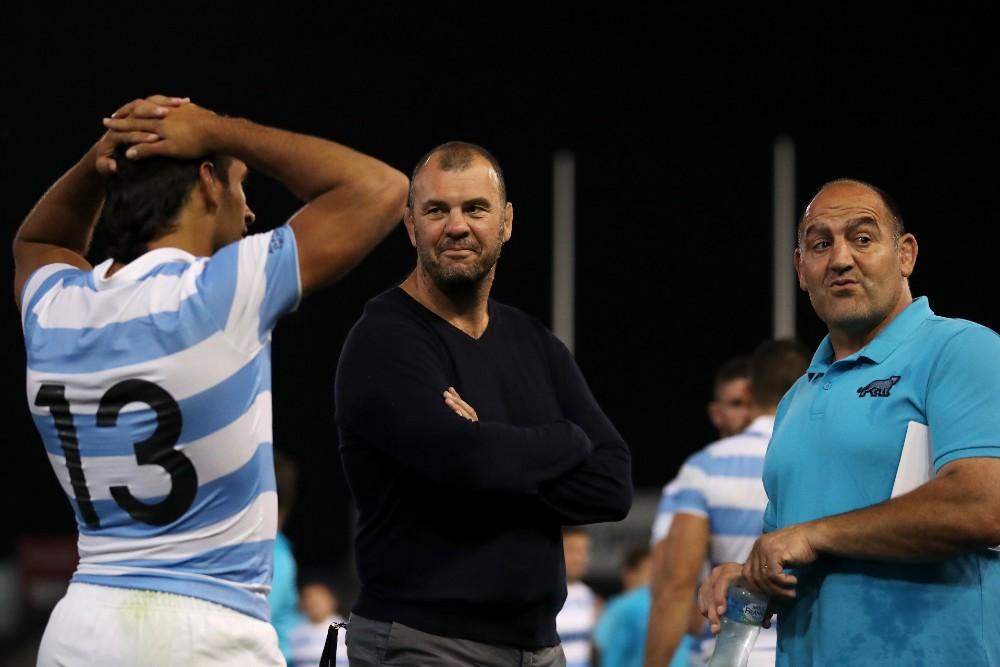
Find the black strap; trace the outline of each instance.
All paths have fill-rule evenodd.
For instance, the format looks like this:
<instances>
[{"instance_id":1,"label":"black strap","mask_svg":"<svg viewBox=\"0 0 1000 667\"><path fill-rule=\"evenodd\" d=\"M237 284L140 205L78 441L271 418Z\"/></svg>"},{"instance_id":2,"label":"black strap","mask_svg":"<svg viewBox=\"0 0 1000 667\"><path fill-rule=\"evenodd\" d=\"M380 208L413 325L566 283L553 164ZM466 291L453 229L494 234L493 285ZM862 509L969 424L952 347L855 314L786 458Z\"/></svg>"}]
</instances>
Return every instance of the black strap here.
<instances>
[{"instance_id":1,"label":"black strap","mask_svg":"<svg viewBox=\"0 0 1000 667\"><path fill-rule=\"evenodd\" d=\"M345 622L334 623L329 626L326 641L320 658L319 667L335 667L337 647L338 633L339 629L345 628L349 625L349 621Z\"/></svg>"}]
</instances>

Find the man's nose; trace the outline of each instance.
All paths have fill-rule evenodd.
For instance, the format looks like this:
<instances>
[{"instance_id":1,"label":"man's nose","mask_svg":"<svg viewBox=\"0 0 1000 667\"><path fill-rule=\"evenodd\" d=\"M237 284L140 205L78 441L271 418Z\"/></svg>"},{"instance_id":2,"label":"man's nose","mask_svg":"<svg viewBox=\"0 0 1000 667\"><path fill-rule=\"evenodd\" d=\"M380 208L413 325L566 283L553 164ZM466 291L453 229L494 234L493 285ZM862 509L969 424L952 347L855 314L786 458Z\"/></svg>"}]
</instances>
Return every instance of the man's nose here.
<instances>
[{"instance_id":1,"label":"man's nose","mask_svg":"<svg viewBox=\"0 0 1000 667\"><path fill-rule=\"evenodd\" d=\"M469 230L468 224L463 211L459 208L454 208L449 211L446 221L445 228L445 233L454 236L467 234Z\"/></svg>"},{"instance_id":2,"label":"man's nose","mask_svg":"<svg viewBox=\"0 0 1000 667\"><path fill-rule=\"evenodd\" d=\"M853 256L850 246L846 241L840 240L834 240L831 250L830 259L830 268L837 271L842 271L853 266Z\"/></svg>"}]
</instances>

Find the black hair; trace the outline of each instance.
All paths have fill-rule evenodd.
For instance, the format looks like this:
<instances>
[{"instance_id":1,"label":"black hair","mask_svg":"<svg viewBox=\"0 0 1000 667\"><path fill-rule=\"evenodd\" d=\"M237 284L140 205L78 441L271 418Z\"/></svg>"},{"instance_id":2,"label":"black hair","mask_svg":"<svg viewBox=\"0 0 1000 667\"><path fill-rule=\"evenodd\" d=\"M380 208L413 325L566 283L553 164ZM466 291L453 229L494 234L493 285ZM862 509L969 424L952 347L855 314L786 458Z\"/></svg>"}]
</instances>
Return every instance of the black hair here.
<instances>
[{"instance_id":1,"label":"black hair","mask_svg":"<svg viewBox=\"0 0 1000 667\"><path fill-rule=\"evenodd\" d=\"M166 157L156 157L134 160L126 158L127 145L119 145L114 153L118 170L107 179L106 198L100 216L99 225L108 243L110 256L118 263L129 263L146 252L148 244L175 230L177 216L188 199L198 178L201 164L207 160L212 163L218 178L224 185L228 185L230 157L214 155L192 160L182 160Z\"/></svg>"}]
</instances>

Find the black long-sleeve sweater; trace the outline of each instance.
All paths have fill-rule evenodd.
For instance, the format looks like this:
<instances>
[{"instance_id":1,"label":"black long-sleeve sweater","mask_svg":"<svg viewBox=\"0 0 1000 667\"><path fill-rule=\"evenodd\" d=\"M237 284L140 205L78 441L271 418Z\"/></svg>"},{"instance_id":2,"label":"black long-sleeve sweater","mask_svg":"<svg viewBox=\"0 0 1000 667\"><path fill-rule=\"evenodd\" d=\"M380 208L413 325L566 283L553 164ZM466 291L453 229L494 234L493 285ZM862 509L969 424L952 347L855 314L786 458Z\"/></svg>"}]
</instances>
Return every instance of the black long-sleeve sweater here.
<instances>
[{"instance_id":1,"label":"black long-sleeve sweater","mask_svg":"<svg viewBox=\"0 0 1000 667\"><path fill-rule=\"evenodd\" d=\"M556 645L555 617L566 595L560 526L622 519L631 505L630 455L622 438L598 406L570 353L545 327L518 310L490 299L488 328L475 340L419 304L398 287L373 298L345 341L336 378L336 411L343 464L360 515L355 547L362 588L353 612L375 620L394 621L434 634L530 649ZM479 422L469 422L445 406L442 393L450 385L478 412Z\"/></svg>"}]
</instances>

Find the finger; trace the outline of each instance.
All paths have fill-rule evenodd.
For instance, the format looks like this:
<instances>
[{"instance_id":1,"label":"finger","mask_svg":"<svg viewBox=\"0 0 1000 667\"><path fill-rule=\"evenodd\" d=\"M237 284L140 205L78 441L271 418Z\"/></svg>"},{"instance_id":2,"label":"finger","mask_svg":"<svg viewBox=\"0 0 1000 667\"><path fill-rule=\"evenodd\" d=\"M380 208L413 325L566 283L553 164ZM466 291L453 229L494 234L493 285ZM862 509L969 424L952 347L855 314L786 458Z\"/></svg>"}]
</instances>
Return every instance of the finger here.
<instances>
[{"instance_id":1,"label":"finger","mask_svg":"<svg viewBox=\"0 0 1000 667\"><path fill-rule=\"evenodd\" d=\"M755 545L743 567L741 574L746 581L749 587L758 591L763 591L762 586L763 575L766 570L762 570L762 560L760 556L760 550L759 546Z\"/></svg>"},{"instance_id":2,"label":"finger","mask_svg":"<svg viewBox=\"0 0 1000 667\"><path fill-rule=\"evenodd\" d=\"M130 117L137 118L161 118L166 116L169 112L171 107L165 105L157 104L144 100L134 106L130 113Z\"/></svg>"},{"instance_id":3,"label":"finger","mask_svg":"<svg viewBox=\"0 0 1000 667\"><path fill-rule=\"evenodd\" d=\"M795 587L797 583L797 577L780 572L773 574L769 574L766 580L769 596L776 596L788 598L793 598L796 596Z\"/></svg>"},{"instance_id":4,"label":"finger","mask_svg":"<svg viewBox=\"0 0 1000 667\"><path fill-rule=\"evenodd\" d=\"M449 396L445 398L445 402L446 406L461 416L465 416L460 406Z\"/></svg>"},{"instance_id":5,"label":"finger","mask_svg":"<svg viewBox=\"0 0 1000 667\"><path fill-rule=\"evenodd\" d=\"M170 149L167 141L160 140L160 141L141 143L133 145L126 150L126 157L133 160L139 160L164 155L170 155Z\"/></svg>"},{"instance_id":6,"label":"finger","mask_svg":"<svg viewBox=\"0 0 1000 667\"><path fill-rule=\"evenodd\" d=\"M753 552L743 566L741 575L746 581L748 585L754 588L759 588L759 584L756 580L756 567L754 561Z\"/></svg>"},{"instance_id":7,"label":"finger","mask_svg":"<svg viewBox=\"0 0 1000 667\"><path fill-rule=\"evenodd\" d=\"M118 109L113 113L111 115L112 118L128 116L133 108L138 104L143 101L140 99L136 99L130 102L129 102Z\"/></svg>"},{"instance_id":8,"label":"finger","mask_svg":"<svg viewBox=\"0 0 1000 667\"><path fill-rule=\"evenodd\" d=\"M117 164L115 160L109 157L99 157L96 161L96 169L99 174L107 176L108 175L117 172Z\"/></svg>"},{"instance_id":9,"label":"finger","mask_svg":"<svg viewBox=\"0 0 1000 667\"><path fill-rule=\"evenodd\" d=\"M716 634L721 630L721 616L725 613L727 606L726 601L726 597L730 581L730 577L720 577L714 582L711 603L708 609L708 619L711 631Z\"/></svg>"},{"instance_id":10,"label":"finger","mask_svg":"<svg viewBox=\"0 0 1000 667\"><path fill-rule=\"evenodd\" d=\"M461 408L465 412L466 412L470 419L474 421L478 421L478 416L474 408L460 397L453 387L449 387L449 389L445 392L446 400L449 398L455 402L457 406Z\"/></svg>"},{"instance_id":11,"label":"finger","mask_svg":"<svg viewBox=\"0 0 1000 667\"><path fill-rule=\"evenodd\" d=\"M140 131L150 133L156 133L161 127L159 119L127 117L125 118L106 118L102 121L104 126L110 130L118 132L129 132Z\"/></svg>"},{"instance_id":12,"label":"finger","mask_svg":"<svg viewBox=\"0 0 1000 667\"><path fill-rule=\"evenodd\" d=\"M122 118L137 114L149 117L161 117L167 114L170 107L176 107L190 102L190 98L181 98L156 95L146 99L147 100L136 99L124 105L111 114L110 118Z\"/></svg>"},{"instance_id":13,"label":"finger","mask_svg":"<svg viewBox=\"0 0 1000 667\"><path fill-rule=\"evenodd\" d=\"M460 399L456 401L461 408L461 409L468 414L470 419L474 421L478 421L478 416L475 410L471 405Z\"/></svg>"},{"instance_id":14,"label":"finger","mask_svg":"<svg viewBox=\"0 0 1000 667\"><path fill-rule=\"evenodd\" d=\"M158 134L138 131L128 132L111 131L106 132L106 140L116 145L123 144L130 144L149 143L158 141L162 138Z\"/></svg>"},{"instance_id":15,"label":"finger","mask_svg":"<svg viewBox=\"0 0 1000 667\"><path fill-rule=\"evenodd\" d=\"M153 95L148 97L147 97L145 101L156 105L176 107L190 102L190 97L176 97L161 95Z\"/></svg>"},{"instance_id":16,"label":"finger","mask_svg":"<svg viewBox=\"0 0 1000 667\"><path fill-rule=\"evenodd\" d=\"M452 397L446 394L445 399L446 406L448 407L460 416L470 421L475 421L470 415L465 406L459 402L454 400Z\"/></svg>"}]
</instances>

